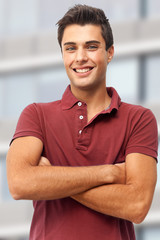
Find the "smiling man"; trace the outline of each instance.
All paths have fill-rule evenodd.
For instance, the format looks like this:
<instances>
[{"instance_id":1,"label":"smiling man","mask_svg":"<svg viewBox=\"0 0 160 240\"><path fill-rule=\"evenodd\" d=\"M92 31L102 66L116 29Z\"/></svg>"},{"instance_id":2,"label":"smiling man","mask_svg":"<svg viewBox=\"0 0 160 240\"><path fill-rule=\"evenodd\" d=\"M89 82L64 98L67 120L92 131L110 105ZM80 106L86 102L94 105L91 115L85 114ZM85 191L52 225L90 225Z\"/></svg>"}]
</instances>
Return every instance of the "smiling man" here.
<instances>
[{"instance_id":1,"label":"smiling man","mask_svg":"<svg viewBox=\"0 0 160 240\"><path fill-rule=\"evenodd\" d=\"M112 60L114 52L112 31L109 23L102 10L83 5L77 5L68 11L58 23L58 38L65 67L70 83L63 95L62 99L56 102L31 104L25 108L20 117L17 126L7 157L8 184L12 195L15 199L29 199L34 200L34 212L30 234L30 240L109 240L135 240L133 223L139 223L143 221L151 205L156 182L156 166L158 139L156 120L150 110L142 107L129 104L122 102L115 89L106 87L106 73L108 63Z\"/></svg>"}]
</instances>

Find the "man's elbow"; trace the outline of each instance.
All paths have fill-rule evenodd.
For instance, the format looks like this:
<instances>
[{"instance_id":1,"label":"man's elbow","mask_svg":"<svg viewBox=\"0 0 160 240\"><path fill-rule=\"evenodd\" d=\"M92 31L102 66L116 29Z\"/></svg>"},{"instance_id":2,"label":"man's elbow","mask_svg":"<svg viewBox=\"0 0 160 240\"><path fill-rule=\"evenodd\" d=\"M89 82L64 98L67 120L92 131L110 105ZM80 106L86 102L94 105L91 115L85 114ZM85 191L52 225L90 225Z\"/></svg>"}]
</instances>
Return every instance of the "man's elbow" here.
<instances>
[{"instance_id":1,"label":"man's elbow","mask_svg":"<svg viewBox=\"0 0 160 240\"><path fill-rule=\"evenodd\" d=\"M143 202L136 204L135 209L135 211L133 208L133 212L131 214L131 221L136 224L139 224L143 222L149 210L150 204L146 203L143 201Z\"/></svg>"},{"instance_id":2,"label":"man's elbow","mask_svg":"<svg viewBox=\"0 0 160 240\"><path fill-rule=\"evenodd\" d=\"M132 222L136 224L139 224L143 222L146 216L147 215L142 212L140 212L140 213L133 217Z\"/></svg>"},{"instance_id":3,"label":"man's elbow","mask_svg":"<svg viewBox=\"0 0 160 240\"><path fill-rule=\"evenodd\" d=\"M11 195L14 200L18 200L22 199L21 195L19 191L19 190L16 185L12 183L13 184L9 184L9 191Z\"/></svg>"},{"instance_id":4,"label":"man's elbow","mask_svg":"<svg viewBox=\"0 0 160 240\"><path fill-rule=\"evenodd\" d=\"M19 194L15 191L11 192L10 190L10 193L13 199L16 200L22 200L23 199L20 194Z\"/></svg>"},{"instance_id":5,"label":"man's elbow","mask_svg":"<svg viewBox=\"0 0 160 240\"><path fill-rule=\"evenodd\" d=\"M17 179L13 179L10 181L8 181L8 185L9 189L11 195L14 200L18 200L25 199L25 188L22 186L21 181L15 180Z\"/></svg>"}]
</instances>

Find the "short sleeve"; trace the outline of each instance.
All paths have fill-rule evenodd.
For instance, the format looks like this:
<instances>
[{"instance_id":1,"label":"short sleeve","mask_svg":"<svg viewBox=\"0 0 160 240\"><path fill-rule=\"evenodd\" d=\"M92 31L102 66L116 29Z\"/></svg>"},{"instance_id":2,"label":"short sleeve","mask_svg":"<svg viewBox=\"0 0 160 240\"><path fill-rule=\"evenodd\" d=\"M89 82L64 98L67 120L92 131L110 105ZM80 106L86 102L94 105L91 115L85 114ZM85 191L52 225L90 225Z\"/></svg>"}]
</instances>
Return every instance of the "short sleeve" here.
<instances>
[{"instance_id":1,"label":"short sleeve","mask_svg":"<svg viewBox=\"0 0 160 240\"><path fill-rule=\"evenodd\" d=\"M34 103L29 105L22 111L22 112L19 118L16 128L16 130L13 137L11 142L16 138L20 137L29 136L33 136L38 138L43 142L44 138L43 140L42 126L40 117L40 113L38 110L38 105Z\"/></svg>"},{"instance_id":2,"label":"short sleeve","mask_svg":"<svg viewBox=\"0 0 160 240\"><path fill-rule=\"evenodd\" d=\"M158 146L158 132L157 123L155 118L153 114L149 109L145 109L141 114L138 114L138 119L135 113L134 119L137 121L133 120L134 124L133 123L134 127L133 127L126 147L126 151L125 155L129 154L130 153L140 153L148 155L154 157L156 160L157 158Z\"/></svg>"}]
</instances>

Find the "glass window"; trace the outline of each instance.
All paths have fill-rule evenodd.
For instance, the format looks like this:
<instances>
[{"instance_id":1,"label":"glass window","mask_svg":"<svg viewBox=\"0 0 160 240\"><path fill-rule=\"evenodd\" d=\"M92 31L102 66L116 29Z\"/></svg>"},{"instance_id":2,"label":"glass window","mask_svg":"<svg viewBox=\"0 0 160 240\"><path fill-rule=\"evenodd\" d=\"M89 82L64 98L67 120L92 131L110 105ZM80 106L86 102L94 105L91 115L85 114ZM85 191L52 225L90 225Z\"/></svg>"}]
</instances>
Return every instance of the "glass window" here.
<instances>
[{"instance_id":1,"label":"glass window","mask_svg":"<svg viewBox=\"0 0 160 240\"><path fill-rule=\"evenodd\" d=\"M37 0L18 0L14 1L12 0L8 0L7 11L8 9L6 16L6 21L8 22L8 26L7 27L10 34L24 33L31 32L37 28L38 12L37 14L38 9Z\"/></svg>"},{"instance_id":2,"label":"glass window","mask_svg":"<svg viewBox=\"0 0 160 240\"><path fill-rule=\"evenodd\" d=\"M3 81L4 89L3 103L3 110L2 115L6 117L17 117L25 106L34 101L35 101L35 98L36 94L34 74L19 74L15 75L6 77Z\"/></svg>"},{"instance_id":3,"label":"glass window","mask_svg":"<svg viewBox=\"0 0 160 240\"><path fill-rule=\"evenodd\" d=\"M156 18L160 18L160 1L158 0L146 0L147 8L147 13L148 17Z\"/></svg>"},{"instance_id":4,"label":"glass window","mask_svg":"<svg viewBox=\"0 0 160 240\"><path fill-rule=\"evenodd\" d=\"M159 240L160 234L160 229L157 225L157 227L155 226L151 227L153 226L148 226L148 227L144 229L143 234L144 235L142 235L144 240L149 240L154 239L155 240Z\"/></svg>"},{"instance_id":5,"label":"glass window","mask_svg":"<svg viewBox=\"0 0 160 240\"><path fill-rule=\"evenodd\" d=\"M66 88L69 83L69 81L64 68L62 64L62 67L54 68L50 70L46 70L37 72L24 73L12 75L6 77L0 80L0 118L7 117L13 118L17 118L20 114L23 109L29 104L33 102L45 102L57 100L62 98L62 95Z\"/></svg>"},{"instance_id":6,"label":"glass window","mask_svg":"<svg viewBox=\"0 0 160 240\"><path fill-rule=\"evenodd\" d=\"M38 86L37 86L38 88L37 93L38 91L38 96L37 101L40 101L45 102L58 100L62 98L62 95L66 88L66 87L69 83L69 81L65 71L64 66L63 68L55 69L49 70L51 71L46 71L42 73L40 73L39 77Z\"/></svg>"},{"instance_id":7,"label":"glass window","mask_svg":"<svg viewBox=\"0 0 160 240\"><path fill-rule=\"evenodd\" d=\"M0 117L2 115L3 111L3 106L4 92L3 85L4 85L1 78L0 79Z\"/></svg>"},{"instance_id":8,"label":"glass window","mask_svg":"<svg viewBox=\"0 0 160 240\"><path fill-rule=\"evenodd\" d=\"M113 1L114 0L108 0L103 2L103 7L102 7L108 17L113 21L122 21L128 19L126 20L130 20L137 19L139 16L139 0L132 1L124 0L120 0L122 1L117 0ZM98 1L98 3L100 8L101 8L101 6Z\"/></svg>"},{"instance_id":9,"label":"glass window","mask_svg":"<svg viewBox=\"0 0 160 240\"><path fill-rule=\"evenodd\" d=\"M146 100L150 102L160 102L160 78L159 80L160 74L160 55L155 55L157 56L152 56L146 59Z\"/></svg>"},{"instance_id":10,"label":"glass window","mask_svg":"<svg viewBox=\"0 0 160 240\"><path fill-rule=\"evenodd\" d=\"M2 200L2 159L0 155L0 204Z\"/></svg>"},{"instance_id":11,"label":"glass window","mask_svg":"<svg viewBox=\"0 0 160 240\"><path fill-rule=\"evenodd\" d=\"M1 172L2 176L1 174L2 182L2 186L1 186L2 188L1 195L2 193L1 198L2 196L2 201L11 200L12 200L12 198L9 192L7 179L6 170L6 165L5 156L2 158L0 158L2 173Z\"/></svg>"},{"instance_id":12,"label":"glass window","mask_svg":"<svg viewBox=\"0 0 160 240\"><path fill-rule=\"evenodd\" d=\"M5 23L4 18L4 0L0 0L0 34L3 34L4 30L4 21Z\"/></svg>"},{"instance_id":13,"label":"glass window","mask_svg":"<svg viewBox=\"0 0 160 240\"><path fill-rule=\"evenodd\" d=\"M119 94L123 102L124 101L132 103L136 103L138 100L138 59L136 58L130 58L128 59L122 59L116 60L112 62L108 65L107 76L107 86L111 86L115 88Z\"/></svg>"}]
</instances>

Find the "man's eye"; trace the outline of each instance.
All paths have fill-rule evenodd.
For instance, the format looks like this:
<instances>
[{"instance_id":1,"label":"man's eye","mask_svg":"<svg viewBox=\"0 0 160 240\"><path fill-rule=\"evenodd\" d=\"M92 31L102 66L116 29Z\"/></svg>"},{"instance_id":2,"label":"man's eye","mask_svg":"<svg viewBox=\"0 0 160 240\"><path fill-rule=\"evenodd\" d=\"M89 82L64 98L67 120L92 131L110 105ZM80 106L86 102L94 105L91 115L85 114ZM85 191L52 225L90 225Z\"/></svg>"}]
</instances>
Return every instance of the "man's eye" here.
<instances>
[{"instance_id":1,"label":"man's eye","mask_svg":"<svg viewBox=\"0 0 160 240\"><path fill-rule=\"evenodd\" d=\"M90 45L89 47L88 45L88 49L94 50L98 48L98 47L94 45Z\"/></svg>"},{"instance_id":2,"label":"man's eye","mask_svg":"<svg viewBox=\"0 0 160 240\"><path fill-rule=\"evenodd\" d=\"M68 51L74 51L75 49L75 47L69 47L65 49Z\"/></svg>"}]
</instances>

